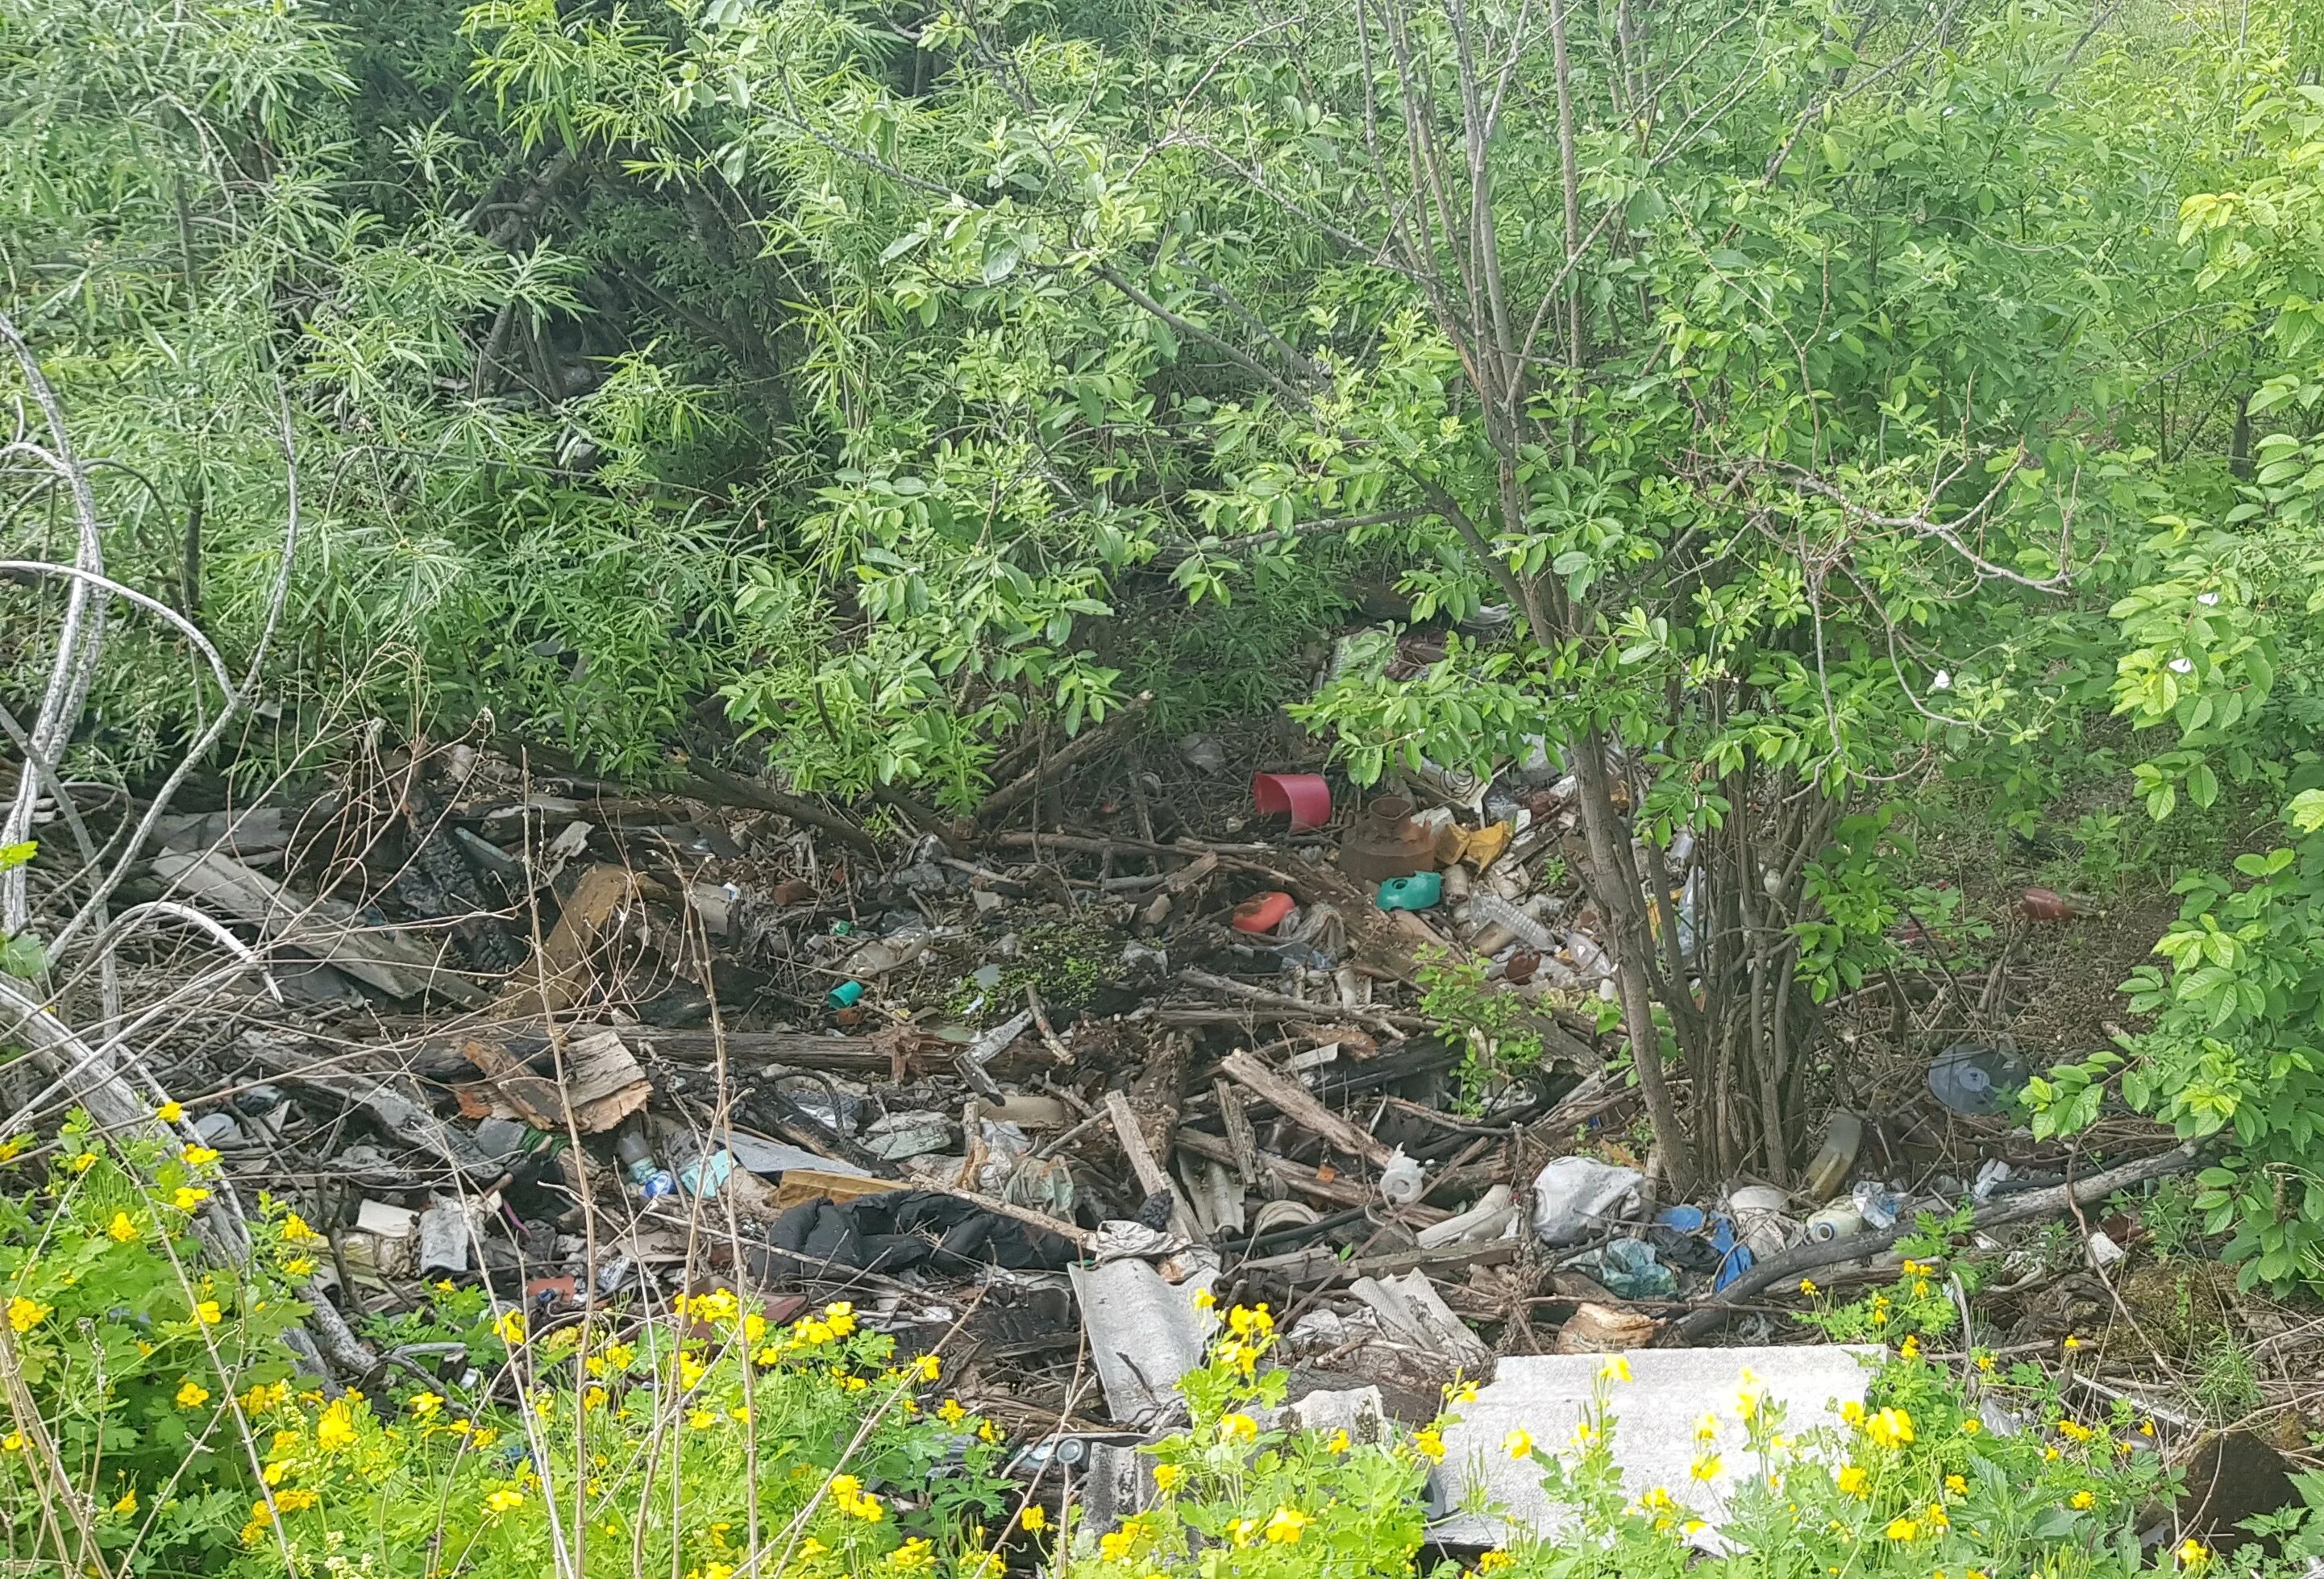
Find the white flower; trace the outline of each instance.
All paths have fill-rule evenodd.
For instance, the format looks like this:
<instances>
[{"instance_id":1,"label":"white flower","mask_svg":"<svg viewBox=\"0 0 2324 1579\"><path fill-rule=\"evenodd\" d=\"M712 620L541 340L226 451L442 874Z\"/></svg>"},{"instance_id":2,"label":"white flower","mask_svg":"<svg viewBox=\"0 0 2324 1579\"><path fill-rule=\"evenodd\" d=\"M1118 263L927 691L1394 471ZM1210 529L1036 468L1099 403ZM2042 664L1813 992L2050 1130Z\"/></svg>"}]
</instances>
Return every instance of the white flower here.
<instances>
[{"instance_id":1,"label":"white flower","mask_svg":"<svg viewBox=\"0 0 2324 1579\"><path fill-rule=\"evenodd\" d=\"M2172 671L2182 675L2191 672L2194 665L2189 658L2181 656L2171 660L2168 666Z\"/></svg>"},{"instance_id":2,"label":"white flower","mask_svg":"<svg viewBox=\"0 0 2324 1579\"><path fill-rule=\"evenodd\" d=\"M1952 681L1949 670L1940 669L1936 673L1932 683L1932 689L1938 691L1948 691L1951 687Z\"/></svg>"}]
</instances>

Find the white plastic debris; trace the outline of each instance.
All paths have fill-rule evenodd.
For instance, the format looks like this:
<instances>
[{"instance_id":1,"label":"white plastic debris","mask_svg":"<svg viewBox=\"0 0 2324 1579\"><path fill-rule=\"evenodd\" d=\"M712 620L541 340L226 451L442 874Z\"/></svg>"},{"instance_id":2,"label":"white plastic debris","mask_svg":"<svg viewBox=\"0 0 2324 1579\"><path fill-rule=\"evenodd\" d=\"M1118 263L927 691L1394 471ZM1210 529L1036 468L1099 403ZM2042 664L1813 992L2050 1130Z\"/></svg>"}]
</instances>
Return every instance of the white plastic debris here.
<instances>
[{"instance_id":1,"label":"white plastic debris","mask_svg":"<svg viewBox=\"0 0 2324 1579\"><path fill-rule=\"evenodd\" d=\"M1546 1244L1571 1245L1591 1235L1633 1204L1643 1177L1640 1171L1576 1155L1553 1159L1538 1174L1534 1184L1533 1223L1536 1233Z\"/></svg>"}]
</instances>

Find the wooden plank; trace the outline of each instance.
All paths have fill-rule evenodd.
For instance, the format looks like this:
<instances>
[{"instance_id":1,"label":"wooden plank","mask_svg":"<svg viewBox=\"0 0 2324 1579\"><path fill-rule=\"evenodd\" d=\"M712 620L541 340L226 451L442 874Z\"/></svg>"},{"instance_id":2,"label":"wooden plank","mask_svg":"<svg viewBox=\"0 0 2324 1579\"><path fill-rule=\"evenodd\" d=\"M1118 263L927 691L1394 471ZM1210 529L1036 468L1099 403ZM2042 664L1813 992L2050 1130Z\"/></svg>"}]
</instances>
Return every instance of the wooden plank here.
<instances>
[{"instance_id":1,"label":"wooden plank","mask_svg":"<svg viewBox=\"0 0 2324 1579\"><path fill-rule=\"evenodd\" d=\"M541 944L534 959L512 974L490 1008L495 1018L511 1020L549 1017L567 1011L585 999L590 983L589 956L604 927L635 893L635 875L625 868L600 863L587 869L562 906L557 924Z\"/></svg>"},{"instance_id":2,"label":"wooden plank","mask_svg":"<svg viewBox=\"0 0 2324 1579\"><path fill-rule=\"evenodd\" d=\"M1392 1155L1391 1148L1322 1105L1297 1082L1265 1064L1247 1049L1238 1049L1223 1059L1222 1067L1229 1077L1275 1106L1279 1113L1345 1154L1360 1157L1377 1166L1385 1167Z\"/></svg>"}]
</instances>

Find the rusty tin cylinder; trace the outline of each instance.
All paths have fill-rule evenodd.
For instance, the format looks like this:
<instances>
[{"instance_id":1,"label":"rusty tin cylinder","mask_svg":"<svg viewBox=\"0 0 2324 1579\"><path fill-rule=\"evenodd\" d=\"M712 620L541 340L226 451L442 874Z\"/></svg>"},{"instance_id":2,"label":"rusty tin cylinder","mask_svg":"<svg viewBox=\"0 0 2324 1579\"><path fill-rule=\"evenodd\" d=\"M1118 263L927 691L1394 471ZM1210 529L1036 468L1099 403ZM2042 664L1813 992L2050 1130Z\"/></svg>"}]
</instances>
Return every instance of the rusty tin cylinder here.
<instances>
[{"instance_id":1,"label":"rusty tin cylinder","mask_svg":"<svg viewBox=\"0 0 2324 1579\"><path fill-rule=\"evenodd\" d=\"M1398 797L1381 797L1370 802L1364 816L1351 825L1342 840L1341 863L1342 871L1351 879L1369 884L1434 868L1433 834L1413 820L1411 802Z\"/></svg>"}]
</instances>

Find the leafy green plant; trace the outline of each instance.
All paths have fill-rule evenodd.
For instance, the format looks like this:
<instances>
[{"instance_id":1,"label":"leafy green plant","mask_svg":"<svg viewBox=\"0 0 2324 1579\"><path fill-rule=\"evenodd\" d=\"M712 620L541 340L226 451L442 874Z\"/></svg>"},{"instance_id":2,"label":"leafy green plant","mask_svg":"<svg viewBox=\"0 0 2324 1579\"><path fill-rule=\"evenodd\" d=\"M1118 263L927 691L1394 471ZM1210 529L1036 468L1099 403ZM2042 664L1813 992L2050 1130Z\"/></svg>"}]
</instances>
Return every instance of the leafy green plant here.
<instances>
[{"instance_id":1,"label":"leafy green plant","mask_svg":"<svg viewBox=\"0 0 2324 1579\"><path fill-rule=\"evenodd\" d=\"M1421 989L1420 1011L1434 1022L1443 1037L1463 1047L1462 1079L1464 1100L1474 1108L1506 1077L1539 1067L1545 1041L1536 1020L1541 1011L1515 993L1488 984L1486 961L1434 956L1423 961L1415 980Z\"/></svg>"}]
</instances>

